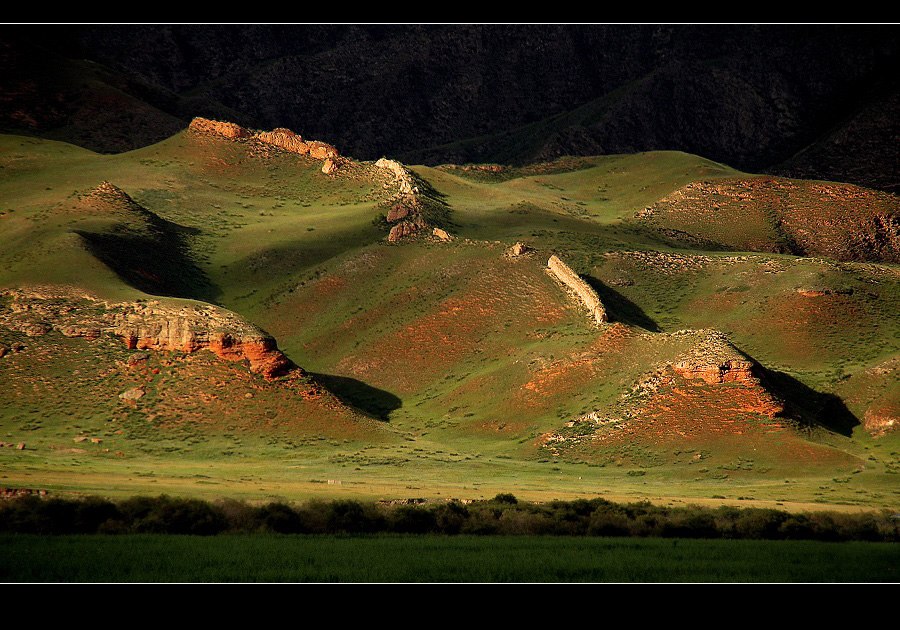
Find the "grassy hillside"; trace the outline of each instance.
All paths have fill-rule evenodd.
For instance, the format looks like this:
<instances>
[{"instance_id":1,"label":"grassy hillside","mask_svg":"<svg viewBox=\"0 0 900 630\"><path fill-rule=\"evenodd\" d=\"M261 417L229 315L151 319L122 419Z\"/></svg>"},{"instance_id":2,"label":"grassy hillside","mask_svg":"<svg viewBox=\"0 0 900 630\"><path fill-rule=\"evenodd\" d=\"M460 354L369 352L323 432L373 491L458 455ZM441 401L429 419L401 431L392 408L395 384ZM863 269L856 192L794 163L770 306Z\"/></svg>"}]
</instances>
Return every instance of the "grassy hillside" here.
<instances>
[{"instance_id":1,"label":"grassy hillside","mask_svg":"<svg viewBox=\"0 0 900 630\"><path fill-rule=\"evenodd\" d=\"M99 155L58 142L0 136L0 289L67 285L101 300L181 306L211 301L272 333L281 348L325 394L304 398L295 381L268 379L207 352L132 350L106 332L92 339L0 326L0 439L14 446L0 449L1 485L121 496L145 492L269 499L313 496L479 498L507 491L532 499L604 496L676 501L776 503L797 507L823 502L848 509L897 505L898 434L866 430L896 418L900 280L896 265L725 251L729 243L694 234L687 241L633 217L693 182L729 181L746 175L697 156L674 152L568 159L518 168L413 167L415 173L450 210L451 243L424 236L390 245L376 219L391 196L390 179L371 163L350 162L326 176L318 159L184 131L158 144L120 155ZM723 330L735 352L758 362L751 381L711 383L683 376L672 367L708 333L682 333L684 329ZM550 254L559 255L598 292L611 322L600 328L545 268ZM744 224L742 238L765 238L770 225ZM7 323L16 321L12 299L0 299ZM517 240L532 248L520 257L506 255ZM137 386L144 392L137 400L119 397ZM72 302L55 306L71 315Z\"/></svg>"}]
</instances>

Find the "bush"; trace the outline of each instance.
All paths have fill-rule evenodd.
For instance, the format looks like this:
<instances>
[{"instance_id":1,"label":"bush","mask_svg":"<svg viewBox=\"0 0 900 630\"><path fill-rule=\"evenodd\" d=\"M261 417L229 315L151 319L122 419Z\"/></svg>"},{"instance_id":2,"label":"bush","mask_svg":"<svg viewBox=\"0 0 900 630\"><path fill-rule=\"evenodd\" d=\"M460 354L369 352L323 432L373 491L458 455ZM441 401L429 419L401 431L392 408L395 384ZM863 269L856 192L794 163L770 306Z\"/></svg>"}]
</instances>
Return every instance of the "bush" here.
<instances>
[{"instance_id":1,"label":"bush","mask_svg":"<svg viewBox=\"0 0 900 630\"><path fill-rule=\"evenodd\" d=\"M286 504L278 502L274 502L265 506L258 508L257 517L259 524L259 528L263 531L286 534L304 533L307 531L299 514Z\"/></svg>"},{"instance_id":2,"label":"bush","mask_svg":"<svg viewBox=\"0 0 900 630\"><path fill-rule=\"evenodd\" d=\"M770 509L747 508L741 511L734 522L734 532L737 537L745 539L771 539L780 537L780 528L787 519L786 513Z\"/></svg>"},{"instance_id":3,"label":"bush","mask_svg":"<svg viewBox=\"0 0 900 630\"><path fill-rule=\"evenodd\" d=\"M439 506L433 512L436 520L436 524L440 532L446 534L458 534L463 528L470 515L468 509L458 501L453 501Z\"/></svg>"},{"instance_id":4,"label":"bush","mask_svg":"<svg viewBox=\"0 0 900 630\"><path fill-rule=\"evenodd\" d=\"M225 530L227 524L223 515L210 504L196 499L174 499L163 495L155 499L141 500L132 505L134 517L131 528L135 533L154 533L200 535L213 535Z\"/></svg>"},{"instance_id":5,"label":"bush","mask_svg":"<svg viewBox=\"0 0 900 630\"><path fill-rule=\"evenodd\" d=\"M392 510L390 524L391 530L398 533L413 533L417 534L432 533L438 531L437 520L434 513L429 510L412 506L401 506Z\"/></svg>"},{"instance_id":6,"label":"bush","mask_svg":"<svg viewBox=\"0 0 900 630\"><path fill-rule=\"evenodd\" d=\"M434 505L406 505L383 508L350 500L324 501L316 499L296 508L278 501L258 508L239 501L223 500L213 504L193 499L135 497L116 503L100 498L74 500L26 495L0 502L0 532L41 534L142 533L210 535L222 532L326 533L353 534L373 532L475 534L642 536L777 539L896 541L900 536L893 512L854 514L830 513L791 514L771 509L722 507L714 510L695 506L668 508L645 503L615 504L601 499L551 502L545 505L520 502L509 493L501 493L492 499L465 506L456 501Z\"/></svg>"},{"instance_id":7,"label":"bush","mask_svg":"<svg viewBox=\"0 0 900 630\"><path fill-rule=\"evenodd\" d=\"M349 500L337 500L328 504L327 529L328 533L365 533L383 530L386 523L383 517L375 513L373 508L366 509L360 502Z\"/></svg>"}]
</instances>

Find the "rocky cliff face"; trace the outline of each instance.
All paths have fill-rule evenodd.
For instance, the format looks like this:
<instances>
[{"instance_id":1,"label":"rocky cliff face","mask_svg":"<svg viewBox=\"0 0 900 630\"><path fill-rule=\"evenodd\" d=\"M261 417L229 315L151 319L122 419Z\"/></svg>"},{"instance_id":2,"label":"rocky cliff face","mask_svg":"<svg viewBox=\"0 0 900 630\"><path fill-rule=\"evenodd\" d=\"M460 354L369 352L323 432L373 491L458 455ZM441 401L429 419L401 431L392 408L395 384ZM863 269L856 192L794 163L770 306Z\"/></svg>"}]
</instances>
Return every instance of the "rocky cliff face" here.
<instances>
[{"instance_id":1,"label":"rocky cliff face","mask_svg":"<svg viewBox=\"0 0 900 630\"><path fill-rule=\"evenodd\" d=\"M42 287L0 292L0 325L35 337L55 330L65 336L93 339L108 335L120 338L128 348L190 353L207 349L226 361L248 361L250 370L267 378L274 378L298 369L278 348L274 338L234 313L212 305L196 304L177 305L158 301L110 303L66 288Z\"/></svg>"},{"instance_id":2,"label":"rocky cliff face","mask_svg":"<svg viewBox=\"0 0 900 630\"><path fill-rule=\"evenodd\" d=\"M589 312L596 323L601 324L606 323L608 319L606 311L597 293L569 267L554 254L548 261L548 268L555 278L572 290Z\"/></svg>"},{"instance_id":3,"label":"rocky cliff face","mask_svg":"<svg viewBox=\"0 0 900 630\"><path fill-rule=\"evenodd\" d=\"M252 134L246 129L234 123L213 120L197 117L192 120L188 128L194 132L220 135L230 139L249 138Z\"/></svg>"},{"instance_id":4,"label":"rocky cliff face","mask_svg":"<svg viewBox=\"0 0 900 630\"><path fill-rule=\"evenodd\" d=\"M305 140L298 134L287 128L277 128L271 131L251 131L233 123L211 120L196 116L189 125L189 130L196 133L217 135L234 140L247 140L259 142L285 151L302 155L306 155L325 162L322 169L325 174L330 174L337 170L341 161L341 157L337 149L331 145L320 141L312 140Z\"/></svg>"},{"instance_id":5,"label":"rocky cliff face","mask_svg":"<svg viewBox=\"0 0 900 630\"><path fill-rule=\"evenodd\" d=\"M758 379L753 373L755 363L733 346L724 333L714 330L703 330L699 331L683 331L683 334L696 336L697 340L688 351L677 357L671 364L676 373L687 379L699 378L709 384L732 382L741 382L749 384L758 383Z\"/></svg>"},{"instance_id":6,"label":"rocky cliff face","mask_svg":"<svg viewBox=\"0 0 900 630\"><path fill-rule=\"evenodd\" d=\"M399 162L385 158L381 158L374 163L376 167L387 172L390 179L389 188L394 192L389 202L390 209L385 217L391 226L388 238L388 242L396 242L424 231L430 231L432 228L423 215L423 202L419 188L416 183L415 176Z\"/></svg>"}]
</instances>

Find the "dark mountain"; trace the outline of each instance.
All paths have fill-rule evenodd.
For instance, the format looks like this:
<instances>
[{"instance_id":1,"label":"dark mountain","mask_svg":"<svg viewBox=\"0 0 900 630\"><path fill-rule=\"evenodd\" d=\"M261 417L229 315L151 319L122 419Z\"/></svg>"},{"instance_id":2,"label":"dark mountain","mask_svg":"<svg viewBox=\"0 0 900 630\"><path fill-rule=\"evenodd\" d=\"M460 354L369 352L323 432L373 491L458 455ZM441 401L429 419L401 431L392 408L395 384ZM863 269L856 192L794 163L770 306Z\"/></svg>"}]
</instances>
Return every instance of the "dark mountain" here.
<instances>
[{"instance_id":1,"label":"dark mountain","mask_svg":"<svg viewBox=\"0 0 900 630\"><path fill-rule=\"evenodd\" d=\"M227 118L258 129L284 126L339 146L344 153L363 159L387 155L415 162L524 162L567 154L619 153L655 149L681 149L748 170L845 181L897 191L898 38L895 26L555 26L362 26L340 25L292 26L94 26L4 26L0 33L0 130L65 139L99 151L119 151L163 139L197 115Z\"/></svg>"}]
</instances>

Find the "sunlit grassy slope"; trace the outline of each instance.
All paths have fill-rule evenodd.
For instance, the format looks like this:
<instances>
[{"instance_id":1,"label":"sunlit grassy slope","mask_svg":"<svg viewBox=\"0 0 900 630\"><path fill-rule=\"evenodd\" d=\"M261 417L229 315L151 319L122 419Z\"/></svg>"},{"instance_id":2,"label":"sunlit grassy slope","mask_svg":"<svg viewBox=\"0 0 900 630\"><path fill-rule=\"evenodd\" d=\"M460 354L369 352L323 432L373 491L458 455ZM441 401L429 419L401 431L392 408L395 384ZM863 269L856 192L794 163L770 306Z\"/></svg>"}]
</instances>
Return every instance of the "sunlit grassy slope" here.
<instances>
[{"instance_id":1,"label":"sunlit grassy slope","mask_svg":"<svg viewBox=\"0 0 900 630\"><path fill-rule=\"evenodd\" d=\"M818 502L853 507L897 505L897 434L872 439L861 424L870 408L896 414L900 279L897 266L702 249L703 243L679 241L633 215L692 181L743 176L726 166L677 151L575 159L496 172L458 167L413 168L451 208L451 244L422 239L392 246L374 220L391 194L384 174L368 163L353 163L332 177L321 174L319 161L291 154L251 152L248 145L184 132L156 145L121 155L99 155L65 144L13 136L0 136L0 288L64 283L116 302L144 299L213 301L273 333L287 355L359 413L299 400L290 389L208 354L153 353L138 369L127 366L131 352L116 339L67 339L55 332L37 338L0 328L0 342L27 346L0 359L0 441L27 444L27 449L0 448L0 484L115 495L149 492L266 499L325 495L373 497L483 497L506 491L534 499L582 496L641 497L659 501L781 503L798 509ZM691 389L697 396L662 389L641 407L627 397L642 378L686 349L684 338L667 334L688 328L717 328L768 370L766 385L794 404L805 425L719 403L746 395L731 384ZM625 409L658 418L617 439L554 453L545 440L581 414ZM597 288L614 324L600 331L543 268L554 252ZM144 209L133 216L116 216L85 203L82 196L103 181L112 181ZM127 405L117 395L135 384L146 387L146 397ZM503 252L518 240L534 251L511 260ZM816 289L823 295L809 298L797 290Z\"/></svg>"}]
</instances>

